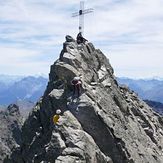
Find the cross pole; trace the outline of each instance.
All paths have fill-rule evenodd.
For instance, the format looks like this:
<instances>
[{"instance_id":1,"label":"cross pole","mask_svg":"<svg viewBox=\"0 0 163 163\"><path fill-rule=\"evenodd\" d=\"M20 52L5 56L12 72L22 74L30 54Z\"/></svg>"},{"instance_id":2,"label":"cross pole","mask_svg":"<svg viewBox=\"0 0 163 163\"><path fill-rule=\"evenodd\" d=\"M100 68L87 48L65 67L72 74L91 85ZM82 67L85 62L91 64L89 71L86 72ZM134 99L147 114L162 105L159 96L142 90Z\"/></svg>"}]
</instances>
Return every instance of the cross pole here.
<instances>
[{"instance_id":1,"label":"cross pole","mask_svg":"<svg viewBox=\"0 0 163 163\"><path fill-rule=\"evenodd\" d=\"M89 13L93 12L93 9L92 8L86 9L84 9L84 1L80 1L80 7L79 11L72 14L72 17L76 17L79 16L79 33L80 31L83 35L84 31L84 15Z\"/></svg>"}]
</instances>

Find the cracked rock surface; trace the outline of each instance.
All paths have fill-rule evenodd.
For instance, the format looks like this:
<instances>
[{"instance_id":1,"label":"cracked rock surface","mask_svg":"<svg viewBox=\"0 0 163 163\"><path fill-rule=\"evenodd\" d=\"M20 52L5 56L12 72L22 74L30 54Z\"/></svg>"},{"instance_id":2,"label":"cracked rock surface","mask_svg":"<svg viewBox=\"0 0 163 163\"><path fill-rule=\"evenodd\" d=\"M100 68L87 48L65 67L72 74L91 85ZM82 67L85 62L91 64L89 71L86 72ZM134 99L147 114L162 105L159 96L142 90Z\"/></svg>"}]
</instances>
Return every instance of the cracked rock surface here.
<instances>
[{"instance_id":1,"label":"cracked rock surface","mask_svg":"<svg viewBox=\"0 0 163 163\"><path fill-rule=\"evenodd\" d=\"M10 157L5 159L5 163L78 163L162 163L163 157L163 117L162 117L156 113L147 105L133 92L126 87L120 87L117 82L114 76L114 71L105 55L100 50L95 48L92 43L81 44L79 45L70 37L66 37L68 38L64 44L64 48L61 52L62 56L61 60L58 60L51 66L48 85L43 97L38 102L22 127L22 141L20 147L14 149ZM72 96L72 90L71 81L74 76L78 76L82 76L82 89L80 97ZM52 118L58 108L62 109L62 114L57 127L54 127L52 123Z\"/></svg>"}]
</instances>

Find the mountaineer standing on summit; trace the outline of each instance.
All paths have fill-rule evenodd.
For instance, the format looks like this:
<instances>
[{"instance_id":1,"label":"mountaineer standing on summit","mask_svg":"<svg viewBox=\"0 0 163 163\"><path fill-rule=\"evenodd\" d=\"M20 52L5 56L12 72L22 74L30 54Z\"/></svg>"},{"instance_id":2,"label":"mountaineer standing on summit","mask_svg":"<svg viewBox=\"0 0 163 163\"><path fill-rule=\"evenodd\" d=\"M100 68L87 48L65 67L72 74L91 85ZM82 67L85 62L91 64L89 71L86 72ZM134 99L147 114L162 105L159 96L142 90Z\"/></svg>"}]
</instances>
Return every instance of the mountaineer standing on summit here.
<instances>
[{"instance_id":1,"label":"mountaineer standing on summit","mask_svg":"<svg viewBox=\"0 0 163 163\"><path fill-rule=\"evenodd\" d=\"M83 43L85 44L85 42L89 41L83 37L81 32L79 32L76 39L77 39L77 42L78 44Z\"/></svg>"}]
</instances>

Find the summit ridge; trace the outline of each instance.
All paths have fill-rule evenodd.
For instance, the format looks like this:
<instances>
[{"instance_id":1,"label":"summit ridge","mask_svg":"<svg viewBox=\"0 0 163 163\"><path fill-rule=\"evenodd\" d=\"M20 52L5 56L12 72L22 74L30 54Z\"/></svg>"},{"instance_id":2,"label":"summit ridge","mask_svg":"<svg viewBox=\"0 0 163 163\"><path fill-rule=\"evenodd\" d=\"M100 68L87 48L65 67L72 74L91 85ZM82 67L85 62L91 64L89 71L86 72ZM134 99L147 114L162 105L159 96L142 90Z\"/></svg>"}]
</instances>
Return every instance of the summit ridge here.
<instances>
[{"instance_id":1,"label":"summit ridge","mask_svg":"<svg viewBox=\"0 0 163 163\"><path fill-rule=\"evenodd\" d=\"M128 88L123 86L119 86L114 75L114 71L107 58L100 50L95 48L93 44L89 42L79 44L70 36L66 36L66 41L64 42L60 57L51 67L49 75L49 82L43 97L39 100L22 127L22 142L20 147L16 148L10 156L4 160L5 163L58 163L160 163L163 159L163 117L156 113L132 91ZM70 81L76 76L80 76L82 81L82 87L80 97L73 96L73 89ZM60 108L62 112L57 128L54 128L52 118L58 108Z\"/></svg>"}]
</instances>

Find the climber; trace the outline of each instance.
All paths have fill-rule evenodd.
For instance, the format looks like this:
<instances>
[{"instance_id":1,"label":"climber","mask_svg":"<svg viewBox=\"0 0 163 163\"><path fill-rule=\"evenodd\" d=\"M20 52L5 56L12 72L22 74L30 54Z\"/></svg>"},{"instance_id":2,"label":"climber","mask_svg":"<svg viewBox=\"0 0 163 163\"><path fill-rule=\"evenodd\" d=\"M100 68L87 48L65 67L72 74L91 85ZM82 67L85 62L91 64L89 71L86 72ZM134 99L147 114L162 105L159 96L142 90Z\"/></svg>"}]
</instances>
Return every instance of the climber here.
<instances>
[{"instance_id":1,"label":"climber","mask_svg":"<svg viewBox=\"0 0 163 163\"><path fill-rule=\"evenodd\" d=\"M89 41L83 37L81 32L79 32L76 39L77 39L77 43L79 44L82 43L86 43L84 42Z\"/></svg>"},{"instance_id":2,"label":"climber","mask_svg":"<svg viewBox=\"0 0 163 163\"><path fill-rule=\"evenodd\" d=\"M77 92L78 98L80 96L81 88L82 83L81 78L76 76L76 78L75 76L71 82L72 86L73 84L73 97L75 94L77 90Z\"/></svg>"},{"instance_id":3,"label":"climber","mask_svg":"<svg viewBox=\"0 0 163 163\"><path fill-rule=\"evenodd\" d=\"M56 113L53 117L53 122L56 126L58 124L61 112L61 111L62 110L58 109L57 108Z\"/></svg>"}]
</instances>

